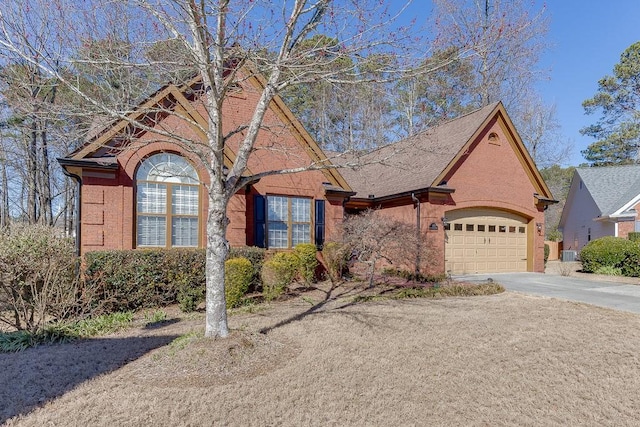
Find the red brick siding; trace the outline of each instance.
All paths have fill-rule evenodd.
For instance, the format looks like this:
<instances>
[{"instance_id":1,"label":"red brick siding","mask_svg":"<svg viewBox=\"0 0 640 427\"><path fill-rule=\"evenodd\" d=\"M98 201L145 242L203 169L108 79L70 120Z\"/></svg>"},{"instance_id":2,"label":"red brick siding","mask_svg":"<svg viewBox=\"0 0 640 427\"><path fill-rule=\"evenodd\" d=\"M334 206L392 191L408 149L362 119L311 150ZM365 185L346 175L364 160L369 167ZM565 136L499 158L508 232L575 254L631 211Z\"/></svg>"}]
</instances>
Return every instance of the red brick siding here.
<instances>
[{"instance_id":1,"label":"red brick siding","mask_svg":"<svg viewBox=\"0 0 640 427\"><path fill-rule=\"evenodd\" d=\"M81 251L109 249L130 249L135 247L135 172L142 161L150 155L160 152L175 152L189 159L196 168L202 182L207 186L209 178L206 170L196 157L165 138L151 133L145 133L135 144L118 155L120 168L116 177L110 180L104 179L84 178L82 189L82 234ZM289 175L277 175L265 177L253 186L249 196L242 193L233 196L228 207L229 225L226 236L232 246L253 244L253 213L252 194L299 196L324 200L323 182L328 181L323 172L311 171ZM270 128L259 133L257 145L259 149L252 154L248 167L253 172L299 167L308 164L308 155L288 128L284 126L280 116L268 110L264 123ZM258 100L258 94L248 90L245 97L231 97L225 105L225 130L229 131L233 126L249 122L251 110L245 107ZM169 116L157 125L166 131L176 131L189 138L196 138L196 133L187 123L174 116ZM342 220L342 205L338 203L326 203L326 236L334 232L336 221ZM205 245L208 200L206 187L201 192L201 223L200 236L201 246ZM236 153L239 138L229 144ZM197 107L206 118L202 105L198 103Z\"/></svg>"},{"instance_id":2,"label":"red brick siding","mask_svg":"<svg viewBox=\"0 0 640 427\"><path fill-rule=\"evenodd\" d=\"M455 189L449 200L433 200L422 203L421 210L421 230L432 251L433 257L423 261L421 269L436 272L444 272L444 232L441 219L448 211L469 208L488 208L514 212L529 219L528 231L532 239L529 245L528 257L532 257L532 270L536 272L544 272L544 211L536 206L534 195L536 190L522 162L518 157L499 123L493 120L446 177L447 186ZM412 203L408 203L404 206L382 209L383 213L407 222L416 223L416 213ZM488 138L489 133L497 133L499 143L489 143ZM438 226L438 231L427 231L431 222ZM542 229L538 232L536 223L542 224Z\"/></svg>"}]
</instances>

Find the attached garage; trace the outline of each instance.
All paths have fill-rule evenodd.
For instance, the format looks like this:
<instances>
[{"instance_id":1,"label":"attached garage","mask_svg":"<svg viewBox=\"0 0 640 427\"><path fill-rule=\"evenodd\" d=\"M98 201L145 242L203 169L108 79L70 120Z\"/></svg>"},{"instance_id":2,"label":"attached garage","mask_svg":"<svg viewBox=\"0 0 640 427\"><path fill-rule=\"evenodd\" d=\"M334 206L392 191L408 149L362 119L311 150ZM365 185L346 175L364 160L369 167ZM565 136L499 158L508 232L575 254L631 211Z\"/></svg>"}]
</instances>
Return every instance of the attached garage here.
<instances>
[{"instance_id":1,"label":"attached garage","mask_svg":"<svg viewBox=\"0 0 640 427\"><path fill-rule=\"evenodd\" d=\"M502 272L527 272L528 250L528 219L509 212L489 209L470 209L447 212L445 230L445 267L447 272L451 274L464 274Z\"/></svg>"},{"instance_id":2,"label":"attached garage","mask_svg":"<svg viewBox=\"0 0 640 427\"><path fill-rule=\"evenodd\" d=\"M339 169L355 193L344 204L346 213L355 214L366 209L377 209L381 214L410 224L418 230L424 243L420 248L424 253L417 257L389 253L390 261L398 268L430 274L453 273L544 272L544 209L555 201L502 105L497 103L446 122L392 145L375 150L360 159L362 167Z\"/></svg>"}]
</instances>

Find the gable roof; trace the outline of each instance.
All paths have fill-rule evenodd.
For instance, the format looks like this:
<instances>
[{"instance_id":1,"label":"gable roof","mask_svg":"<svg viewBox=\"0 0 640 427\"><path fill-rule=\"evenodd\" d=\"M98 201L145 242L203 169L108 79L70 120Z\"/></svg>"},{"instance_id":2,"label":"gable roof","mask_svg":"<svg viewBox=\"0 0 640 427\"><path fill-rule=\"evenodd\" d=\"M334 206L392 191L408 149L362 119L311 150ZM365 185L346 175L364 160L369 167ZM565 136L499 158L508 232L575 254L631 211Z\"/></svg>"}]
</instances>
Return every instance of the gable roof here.
<instances>
[{"instance_id":1,"label":"gable roof","mask_svg":"<svg viewBox=\"0 0 640 427\"><path fill-rule=\"evenodd\" d=\"M522 162L542 199L552 200L552 195L524 146L505 110L501 102L497 102L479 109L363 156L358 162L364 166L353 169L343 169L343 174L359 198L381 198L432 187L446 188L443 179L492 119L498 116L504 120L514 142Z\"/></svg>"},{"instance_id":2,"label":"gable roof","mask_svg":"<svg viewBox=\"0 0 640 427\"><path fill-rule=\"evenodd\" d=\"M136 127L132 123L145 119L145 116L159 110L155 106L162 105L168 101L171 108L178 109L185 117L194 131L204 140L205 136L198 126L207 127L207 121L191 103L191 98L187 98L187 93L193 93L193 87L201 84L201 77L196 77L189 82L179 87L171 83L161 88L141 103L126 119L122 119L110 124L99 131L94 133L88 141L65 158L58 160L62 166L73 164L79 165L83 163L96 164L95 158L104 159L103 154L104 148L120 134L125 132L130 127ZM332 165L322 150L300 122L286 105L279 95L275 95L269 107L284 123L288 125L294 137L310 158L314 164ZM348 192L352 190L348 183L336 168L329 167L320 170L333 186ZM249 76L246 80L259 90L264 89L265 81L261 76L246 65ZM225 166L231 167L235 159L235 153L226 144L224 150ZM247 169L248 174L253 173Z\"/></svg>"},{"instance_id":3,"label":"gable roof","mask_svg":"<svg viewBox=\"0 0 640 427\"><path fill-rule=\"evenodd\" d=\"M601 216L609 216L614 215L635 199L640 195L640 165L624 165L622 166L608 166L598 167L576 168L576 176L580 178L599 209Z\"/></svg>"}]
</instances>

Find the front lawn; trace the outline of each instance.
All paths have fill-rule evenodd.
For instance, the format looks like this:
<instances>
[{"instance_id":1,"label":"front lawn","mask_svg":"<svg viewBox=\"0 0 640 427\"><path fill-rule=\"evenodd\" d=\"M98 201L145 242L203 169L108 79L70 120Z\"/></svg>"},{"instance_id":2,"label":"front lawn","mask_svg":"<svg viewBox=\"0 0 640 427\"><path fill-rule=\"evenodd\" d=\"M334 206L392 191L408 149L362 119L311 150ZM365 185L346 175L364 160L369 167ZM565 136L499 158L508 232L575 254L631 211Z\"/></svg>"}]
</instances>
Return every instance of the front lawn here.
<instances>
[{"instance_id":1,"label":"front lawn","mask_svg":"<svg viewBox=\"0 0 640 427\"><path fill-rule=\"evenodd\" d=\"M286 425L634 425L640 412L640 316L573 303L509 293L472 297L397 299L373 299L363 283L348 283L342 286L303 293L286 301L269 303L258 310L242 309L229 318L233 334L226 340L208 341L201 337L204 316L200 313L176 319L177 311L159 326L128 329L106 337L33 348L17 353L1 354L0 422L9 425L169 425Z\"/></svg>"}]
</instances>

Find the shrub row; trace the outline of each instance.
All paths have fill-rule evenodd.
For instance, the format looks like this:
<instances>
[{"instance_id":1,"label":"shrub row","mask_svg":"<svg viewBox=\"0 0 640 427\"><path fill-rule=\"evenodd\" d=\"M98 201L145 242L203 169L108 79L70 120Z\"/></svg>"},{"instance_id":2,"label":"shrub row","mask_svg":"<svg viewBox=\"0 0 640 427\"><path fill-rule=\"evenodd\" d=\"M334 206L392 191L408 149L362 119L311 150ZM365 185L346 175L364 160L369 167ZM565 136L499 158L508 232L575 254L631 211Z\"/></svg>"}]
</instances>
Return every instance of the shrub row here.
<instances>
[{"instance_id":1,"label":"shrub row","mask_svg":"<svg viewBox=\"0 0 640 427\"><path fill-rule=\"evenodd\" d=\"M86 289L90 290L97 314L163 306L177 302L179 298L197 300L198 293L203 291L205 284L204 270L205 258L203 250L181 249L171 250L119 250L90 252L85 255L84 281Z\"/></svg>"},{"instance_id":2,"label":"shrub row","mask_svg":"<svg viewBox=\"0 0 640 427\"><path fill-rule=\"evenodd\" d=\"M625 276L640 277L640 243L622 238L608 236L598 239L592 241L585 246L580 253L580 258L582 262L582 268L584 272L594 273L607 271L619 273Z\"/></svg>"},{"instance_id":3,"label":"shrub row","mask_svg":"<svg viewBox=\"0 0 640 427\"><path fill-rule=\"evenodd\" d=\"M85 255L85 287L90 290L94 313L105 313L163 306L177 302L183 311L193 311L205 297L205 251L201 249L181 249L161 250L135 250L90 252ZM309 285L315 281L318 264L315 245L310 244L300 244L291 252L279 252L265 262L265 250L257 248L233 248L226 263L225 296L229 307L235 307L241 304L248 291L262 290L265 299L270 300L280 296L295 279Z\"/></svg>"}]
</instances>

